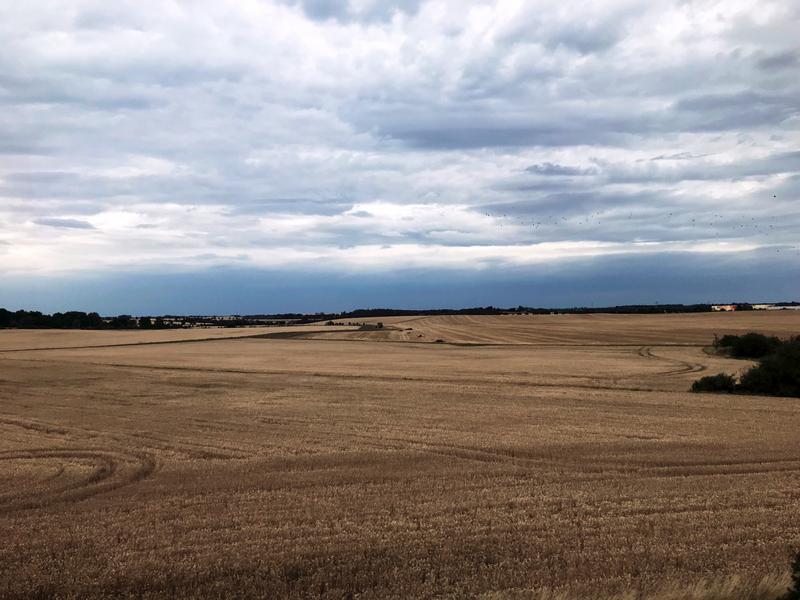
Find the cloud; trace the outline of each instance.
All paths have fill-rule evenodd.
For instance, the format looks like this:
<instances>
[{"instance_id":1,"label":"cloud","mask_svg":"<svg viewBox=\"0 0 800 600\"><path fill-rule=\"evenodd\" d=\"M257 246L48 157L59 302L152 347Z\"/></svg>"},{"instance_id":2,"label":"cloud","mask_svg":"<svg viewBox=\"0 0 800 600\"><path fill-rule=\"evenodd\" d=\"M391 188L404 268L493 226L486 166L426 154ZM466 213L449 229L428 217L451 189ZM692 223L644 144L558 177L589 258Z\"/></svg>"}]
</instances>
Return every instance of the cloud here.
<instances>
[{"instance_id":1,"label":"cloud","mask_svg":"<svg viewBox=\"0 0 800 600\"><path fill-rule=\"evenodd\" d=\"M414 14L419 8L420 0L395 0L391 1L379 0L354 0L338 2L331 2L327 0L301 0L294 5L299 5L306 16L314 20L323 21L332 19L343 22L356 21L362 21L366 22L390 20L396 14Z\"/></svg>"},{"instance_id":2,"label":"cloud","mask_svg":"<svg viewBox=\"0 0 800 600\"><path fill-rule=\"evenodd\" d=\"M788 69L800 66L800 49L792 49L779 52L762 57L757 62L758 67L767 71Z\"/></svg>"},{"instance_id":3,"label":"cloud","mask_svg":"<svg viewBox=\"0 0 800 600\"><path fill-rule=\"evenodd\" d=\"M754 251L739 255L669 253L658 255L656 269L652 257L640 255L618 255L594 258L576 258L553 265L544 264L485 270L401 268L371 275L335 273L326 264L306 271L257 269L234 266L178 271L167 274L143 270L120 270L110 273L39 278L35 283L14 276L6 278L0 290L0 306L11 309L26 308L51 312L61 310L96 310L104 314L251 314L298 311L342 311L359 307L442 308L473 306L539 306L543 307L598 306L643 303L679 303L772 302L800 295L800 262L773 252Z\"/></svg>"},{"instance_id":4,"label":"cloud","mask_svg":"<svg viewBox=\"0 0 800 600\"><path fill-rule=\"evenodd\" d=\"M49 227L69 229L94 229L93 225L89 222L75 219L46 217L48 218L43 218L35 219L33 223Z\"/></svg>"},{"instance_id":5,"label":"cloud","mask_svg":"<svg viewBox=\"0 0 800 600\"><path fill-rule=\"evenodd\" d=\"M735 93L721 93L694 95L682 98L676 103L675 107L679 113L683 113L690 117L689 126L695 130L730 130L737 124L741 127L755 127L769 125L776 126L790 118L800 116L800 100L793 94L758 93L749 90Z\"/></svg>"},{"instance_id":6,"label":"cloud","mask_svg":"<svg viewBox=\"0 0 800 600\"><path fill-rule=\"evenodd\" d=\"M693 154L690 152L680 152L666 155L663 154L649 159L655 161L664 160L692 160L704 157L708 155L698 154Z\"/></svg>"},{"instance_id":7,"label":"cloud","mask_svg":"<svg viewBox=\"0 0 800 600\"><path fill-rule=\"evenodd\" d=\"M538 175L569 176L579 176L591 174L595 172L594 170L571 166L550 163L550 161L529 166L525 170L530 173Z\"/></svg>"},{"instance_id":8,"label":"cloud","mask_svg":"<svg viewBox=\"0 0 800 600\"><path fill-rule=\"evenodd\" d=\"M368 268L373 275L413 264L416 269L512 269L628 255L658 265L659 255L714 250L730 258L796 246L800 229L800 84L796 36L800 14L792 0L681 1L564 3L436 0L319 2L315 0L268 0L228 5L202 0L191 5L69 0L52 11L34 3L7 3L0 8L0 239L5 240L2 275L23 264L40 277L83 271L99 274L139 264L165 273L246 263L264 269L283 267L307 273L323 262L342 276Z\"/></svg>"}]
</instances>

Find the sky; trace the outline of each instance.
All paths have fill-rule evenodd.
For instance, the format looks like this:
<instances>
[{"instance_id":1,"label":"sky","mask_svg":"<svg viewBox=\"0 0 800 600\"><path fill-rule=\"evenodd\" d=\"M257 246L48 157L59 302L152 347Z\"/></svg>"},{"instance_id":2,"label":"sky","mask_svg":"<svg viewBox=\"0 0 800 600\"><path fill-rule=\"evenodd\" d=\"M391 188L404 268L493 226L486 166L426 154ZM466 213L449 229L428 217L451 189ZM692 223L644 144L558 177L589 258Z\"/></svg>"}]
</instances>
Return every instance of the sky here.
<instances>
[{"instance_id":1,"label":"sky","mask_svg":"<svg viewBox=\"0 0 800 600\"><path fill-rule=\"evenodd\" d=\"M592 306L637 303L800 300L800 4L794 0L619 0L580 2L427 0L119 1L41 0L0 6L0 307L45 310L97 310L106 313L252 313L344 310L362 307Z\"/></svg>"}]
</instances>

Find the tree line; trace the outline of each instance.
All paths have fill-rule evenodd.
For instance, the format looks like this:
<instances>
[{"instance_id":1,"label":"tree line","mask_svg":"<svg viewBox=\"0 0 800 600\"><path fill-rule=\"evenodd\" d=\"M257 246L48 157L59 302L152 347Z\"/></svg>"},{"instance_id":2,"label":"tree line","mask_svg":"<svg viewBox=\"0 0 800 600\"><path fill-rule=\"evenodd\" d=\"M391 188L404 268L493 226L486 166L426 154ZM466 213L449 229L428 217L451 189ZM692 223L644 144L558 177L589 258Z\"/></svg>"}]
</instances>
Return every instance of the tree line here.
<instances>
[{"instance_id":1,"label":"tree line","mask_svg":"<svg viewBox=\"0 0 800 600\"><path fill-rule=\"evenodd\" d=\"M253 318L291 319L302 323L326 320L375 317L445 315L495 315L518 314L581 314L598 313L621 314L650 314L712 312L712 304L657 304L655 305L625 305L605 307L589 307L549 308L520 306L507 308L490 306L454 309L450 308L440 309L403 309L379 308L359 309L337 313L321 312L311 314L305 313L287 313L271 315L258 315ZM750 306L739 304L743 307Z\"/></svg>"},{"instance_id":2,"label":"tree line","mask_svg":"<svg viewBox=\"0 0 800 600\"><path fill-rule=\"evenodd\" d=\"M170 328L174 326L167 323L160 317L153 318L143 317L136 319L129 315L121 315L105 320L96 312L69 311L47 314L37 311L18 310L13 312L0 307L0 328L64 329L131 329Z\"/></svg>"},{"instance_id":3,"label":"tree line","mask_svg":"<svg viewBox=\"0 0 800 600\"><path fill-rule=\"evenodd\" d=\"M559 314L648 314L712 312L712 304L637 304L602 307L549 308L520 306L506 308L491 306L450 309L411 309L369 308L338 312L262 314L230 317L208 317L186 316L143 317L135 318L129 315L121 315L104 319L97 312L66 311L50 315L35 311L18 310L13 312L0 307L0 328L117 329L155 329L180 327L179 321L189 326L208 325L232 327L300 324L331 320L376 317L442 315L486 315L531 314L536 315ZM738 303L737 310L753 309L750 304ZM797 302L775 304L777 306L796 306Z\"/></svg>"}]
</instances>

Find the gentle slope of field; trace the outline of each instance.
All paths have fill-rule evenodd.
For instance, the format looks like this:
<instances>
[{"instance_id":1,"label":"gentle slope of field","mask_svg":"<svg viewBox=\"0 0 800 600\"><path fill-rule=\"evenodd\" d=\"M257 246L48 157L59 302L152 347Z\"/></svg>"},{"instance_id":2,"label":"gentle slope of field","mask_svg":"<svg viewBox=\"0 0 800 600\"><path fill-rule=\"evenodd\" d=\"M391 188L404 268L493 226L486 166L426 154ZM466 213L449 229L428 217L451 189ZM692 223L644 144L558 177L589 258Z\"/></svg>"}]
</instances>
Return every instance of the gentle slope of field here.
<instances>
[{"instance_id":1,"label":"gentle slope of field","mask_svg":"<svg viewBox=\"0 0 800 600\"><path fill-rule=\"evenodd\" d=\"M145 344L153 344L200 341L249 337L262 335L301 334L325 331L328 329L317 325L305 325L301 326L230 328L202 328L143 330L68 330L36 329L30 330L18 329L0 330L0 352L16 351L30 349L60 349ZM353 327L344 327L344 331L358 329Z\"/></svg>"},{"instance_id":2,"label":"gentle slope of field","mask_svg":"<svg viewBox=\"0 0 800 600\"><path fill-rule=\"evenodd\" d=\"M741 334L750 331L757 331L772 335L783 335L800 320L792 311L752 311L754 312L635 315L601 314L571 315L550 315L446 316L378 317L359 319L358 323L374 324L380 322L385 326L385 331L339 331L333 327L322 333L311 333L307 336L318 339L329 337L372 340L433 342L439 339L447 343L465 344L600 345L651 344L688 344L707 345L717 332ZM340 324L355 323L352 319L336 321Z\"/></svg>"},{"instance_id":3,"label":"gentle slope of field","mask_svg":"<svg viewBox=\"0 0 800 600\"><path fill-rule=\"evenodd\" d=\"M384 319L385 331L355 331L323 326L291 331L218 330L222 336L287 333L294 337L246 337L181 343L205 332L167 332L170 339L123 332L0 332L0 348L29 348L0 353L0 554L0 597L198 596L381 597L591 598L595 597L768 598L785 586L790 551L800 539L800 400L687 393L690 383L702 373L740 370L748 365L704 352L714 333L754 330L783 335L800 333L800 314L788 313L716 315L485 317L428 317L407 321ZM409 327L446 344L423 344L390 337ZM133 340L170 343L130 345Z\"/></svg>"}]
</instances>

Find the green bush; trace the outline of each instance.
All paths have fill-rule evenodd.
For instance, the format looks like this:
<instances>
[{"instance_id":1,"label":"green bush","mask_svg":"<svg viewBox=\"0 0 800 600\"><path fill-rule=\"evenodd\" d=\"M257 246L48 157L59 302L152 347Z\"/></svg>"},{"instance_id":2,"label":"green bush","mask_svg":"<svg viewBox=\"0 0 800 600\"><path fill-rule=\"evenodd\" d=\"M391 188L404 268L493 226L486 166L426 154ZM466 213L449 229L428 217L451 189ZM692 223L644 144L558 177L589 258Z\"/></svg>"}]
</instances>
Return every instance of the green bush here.
<instances>
[{"instance_id":1,"label":"green bush","mask_svg":"<svg viewBox=\"0 0 800 600\"><path fill-rule=\"evenodd\" d=\"M747 393L792 397L800 397L800 336L781 344L773 353L761 359L758 365L752 368L742 376L737 389Z\"/></svg>"},{"instance_id":2,"label":"green bush","mask_svg":"<svg viewBox=\"0 0 800 600\"><path fill-rule=\"evenodd\" d=\"M718 392L731 393L735 391L736 387L736 382L733 376L723 373L716 375L703 377L693 383L691 388L693 392Z\"/></svg>"},{"instance_id":3,"label":"green bush","mask_svg":"<svg viewBox=\"0 0 800 600\"><path fill-rule=\"evenodd\" d=\"M714 346L722 348L731 348L737 340L739 336L730 334L726 334L719 338L715 337Z\"/></svg>"},{"instance_id":4,"label":"green bush","mask_svg":"<svg viewBox=\"0 0 800 600\"><path fill-rule=\"evenodd\" d=\"M704 377L694 382L691 388L693 392L736 392L786 397L800 397L800 335L786 341L754 333L749 333L741 336L727 335L715 340L715 346L726 348L730 354L737 357L756 358L759 363L741 376L738 385L732 375L722 374Z\"/></svg>"},{"instance_id":5,"label":"green bush","mask_svg":"<svg viewBox=\"0 0 800 600\"><path fill-rule=\"evenodd\" d=\"M782 600L800 600L800 553L798 551L791 566L792 574L791 572L792 583L791 587L781 599Z\"/></svg>"},{"instance_id":6,"label":"green bush","mask_svg":"<svg viewBox=\"0 0 800 600\"><path fill-rule=\"evenodd\" d=\"M732 356L736 358L741 358L758 359L768 355L776 350L782 343L780 339L776 337L767 336L757 333L748 333L740 336L734 335L723 335L715 344L724 349Z\"/></svg>"}]
</instances>

